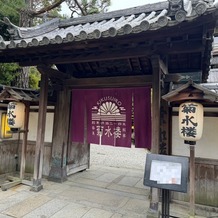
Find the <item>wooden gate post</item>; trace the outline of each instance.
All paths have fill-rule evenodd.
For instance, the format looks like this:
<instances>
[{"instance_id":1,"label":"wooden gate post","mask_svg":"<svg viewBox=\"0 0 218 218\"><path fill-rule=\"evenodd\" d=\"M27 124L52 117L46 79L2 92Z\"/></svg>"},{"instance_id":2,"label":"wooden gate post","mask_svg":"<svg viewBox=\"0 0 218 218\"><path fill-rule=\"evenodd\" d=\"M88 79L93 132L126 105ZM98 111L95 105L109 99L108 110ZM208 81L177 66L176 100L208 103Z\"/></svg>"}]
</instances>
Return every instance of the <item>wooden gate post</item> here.
<instances>
[{"instance_id":1,"label":"wooden gate post","mask_svg":"<svg viewBox=\"0 0 218 218\"><path fill-rule=\"evenodd\" d=\"M67 153L68 137L69 130L70 114L70 101L71 91L66 88L63 88L63 90L59 91L55 108L54 123L53 133L52 148L52 161L51 170L50 170L48 179L52 181L59 182L64 182L67 178L66 157Z\"/></svg>"},{"instance_id":2,"label":"wooden gate post","mask_svg":"<svg viewBox=\"0 0 218 218\"><path fill-rule=\"evenodd\" d=\"M20 178L21 180L23 179L25 174L26 158L27 146L28 130L29 116L30 104L29 102L25 102L25 113L24 128L23 139L22 143L21 158L20 174Z\"/></svg>"},{"instance_id":3,"label":"wooden gate post","mask_svg":"<svg viewBox=\"0 0 218 218\"><path fill-rule=\"evenodd\" d=\"M160 110L161 90L161 85L160 87L161 81L161 74L160 61L159 56L152 56L151 59L153 73L152 78L152 143L151 152L155 154L159 154L160 134ZM156 188L151 188L151 195L150 206L147 217L159 217L158 205L159 199L158 189Z\"/></svg>"},{"instance_id":4,"label":"wooden gate post","mask_svg":"<svg viewBox=\"0 0 218 218\"><path fill-rule=\"evenodd\" d=\"M39 109L38 119L37 136L36 141L35 156L34 167L33 182L33 186L31 187L31 191L36 191L36 192L40 191L43 187L41 183L42 175L42 170L44 151L44 139L45 133L46 115L47 107L48 87L48 77L44 71L39 67L38 68L39 72L40 70L41 76L40 90Z\"/></svg>"},{"instance_id":5,"label":"wooden gate post","mask_svg":"<svg viewBox=\"0 0 218 218\"><path fill-rule=\"evenodd\" d=\"M193 217L195 216L195 145L190 145L190 216Z\"/></svg>"}]
</instances>

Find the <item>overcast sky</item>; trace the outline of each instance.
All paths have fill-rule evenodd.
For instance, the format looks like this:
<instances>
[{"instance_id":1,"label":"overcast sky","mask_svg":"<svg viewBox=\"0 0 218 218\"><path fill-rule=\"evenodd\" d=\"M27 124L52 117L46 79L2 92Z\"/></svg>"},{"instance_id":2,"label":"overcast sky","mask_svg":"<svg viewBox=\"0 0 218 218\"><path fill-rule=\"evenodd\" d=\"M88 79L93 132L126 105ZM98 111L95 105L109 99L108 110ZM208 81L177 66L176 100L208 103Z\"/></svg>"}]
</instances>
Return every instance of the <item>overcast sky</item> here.
<instances>
[{"instance_id":1,"label":"overcast sky","mask_svg":"<svg viewBox=\"0 0 218 218\"><path fill-rule=\"evenodd\" d=\"M111 0L111 5L109 11L112 11L122 9L129 8L137 6L144 5L157 2L165 1L167 0Z\"/></svg>"},{"instance_id":2,"label":"overcast sky","mask_svg":"<svg viewBox=\"0 0 218 218\"><path fill-rule=\"evenodd\" d=\"M167 1L165 0L111 0L111 7L110 5L109 11L112 11L122 9L129 8L142 5L158 2ZM69 17L71 14L71 12L65 2L64 4L63 2L62 7L63 14L67 14Z\"/></svg>"}]
</instances>

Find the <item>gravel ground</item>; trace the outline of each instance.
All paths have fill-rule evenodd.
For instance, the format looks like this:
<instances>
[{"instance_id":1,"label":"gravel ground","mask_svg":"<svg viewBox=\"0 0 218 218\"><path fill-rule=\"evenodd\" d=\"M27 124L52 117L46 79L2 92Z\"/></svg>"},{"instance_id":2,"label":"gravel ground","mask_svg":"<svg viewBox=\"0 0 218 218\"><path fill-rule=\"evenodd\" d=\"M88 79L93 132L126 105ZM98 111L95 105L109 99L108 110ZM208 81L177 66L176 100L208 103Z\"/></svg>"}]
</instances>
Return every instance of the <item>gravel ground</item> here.
<instances>
[{"instance_id":1,"label":"gravel ground","mask_svg":"<svg viewBox=\"0 0 218 218\"><path fill-rule=\"evenodd\" d=\"M130 148L117 147L91 144L90 159L90 164L93 165L102 165L110 167L126 168L143 170L145 166L146 155L149 151L146 149L136 148L133 146Z\"/></svg>"}]
</instances>

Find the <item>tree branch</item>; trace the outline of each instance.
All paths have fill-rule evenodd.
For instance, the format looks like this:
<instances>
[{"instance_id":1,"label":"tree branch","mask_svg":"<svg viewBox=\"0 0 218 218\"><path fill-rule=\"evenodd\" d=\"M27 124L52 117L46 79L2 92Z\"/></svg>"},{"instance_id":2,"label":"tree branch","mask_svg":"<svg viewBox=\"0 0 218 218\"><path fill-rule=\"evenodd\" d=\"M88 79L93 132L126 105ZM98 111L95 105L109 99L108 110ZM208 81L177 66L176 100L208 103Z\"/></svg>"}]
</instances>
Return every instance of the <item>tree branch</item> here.
<instances>
[{"instance_id":1,"label":"tree branch","mask_svg":"<svg viewBox=\"0 0 218 218\"><path fill-rule=\"evenodd\" d=\"M83 16L87 15L84 11L80 4L79 4L77 0L74 0L76 4L79 8L81 11Z\"/></svg>"},{"instance_id":2,"label":"tree branch","mask_svg":"<svg viewBox=\"0 0 218 218\"><path fill-rule=\"evenodd\" d=\"M56 2L49 6L43 8L38 11L34 12L33 11L33 16L34 16L44 13L53 9L57 7L62 4L65 0L60 0Z\"/></svg>"}]
</instances>

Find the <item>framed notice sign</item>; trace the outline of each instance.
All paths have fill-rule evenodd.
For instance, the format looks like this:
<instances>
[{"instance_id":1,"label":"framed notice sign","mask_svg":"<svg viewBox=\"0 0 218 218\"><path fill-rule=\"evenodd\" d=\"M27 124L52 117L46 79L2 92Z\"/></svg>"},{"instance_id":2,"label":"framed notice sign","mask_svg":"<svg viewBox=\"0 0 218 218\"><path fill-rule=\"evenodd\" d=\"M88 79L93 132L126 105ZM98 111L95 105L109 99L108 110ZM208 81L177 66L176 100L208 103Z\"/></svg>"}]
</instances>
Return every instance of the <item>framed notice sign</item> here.
<instances>
[{"instance_id":1,"label":"framed notice sign","mask_svg":"<svg viewBox=\"0 0 218 218\"><path fill-rule=\"evenodd\" d=\"M167 189L180 192L187 192L187 187L188 171L189 167L188 158L184 157L171 156L165 155L151 154L147 154L146 161L144 179L144 185L158 188L163 189Z\"/></svg>"}]
</instances>

